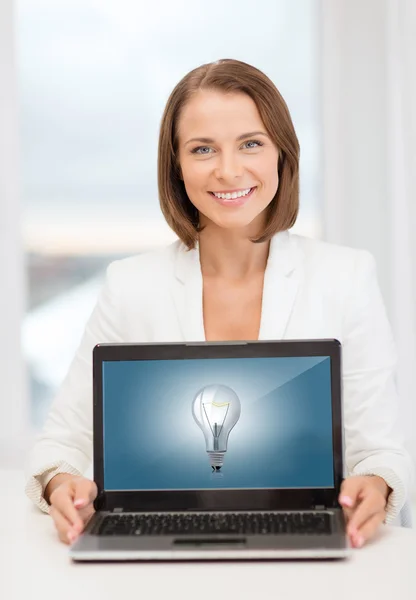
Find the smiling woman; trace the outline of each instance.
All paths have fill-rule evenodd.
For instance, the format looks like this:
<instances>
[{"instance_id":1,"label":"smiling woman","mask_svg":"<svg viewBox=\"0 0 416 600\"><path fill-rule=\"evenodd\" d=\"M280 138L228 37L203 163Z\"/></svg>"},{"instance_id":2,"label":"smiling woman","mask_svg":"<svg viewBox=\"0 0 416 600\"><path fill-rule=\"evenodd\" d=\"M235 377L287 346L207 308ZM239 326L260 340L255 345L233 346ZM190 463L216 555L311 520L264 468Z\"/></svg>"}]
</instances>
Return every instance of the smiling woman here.
<instances>
[{"instance_id":1,"label":"smiling woman","mask_svg":"<svg viewBox=\"0 0 416 600\"><path fill-rule=\"evenodd\" d=\"M97 492L96 484L83 476L92 456L92 350L98 342L147 343L196 341L281 340L336 338L342 345L342 380L345 423L345 481L334 490L348 520L348 532L352 545L359 547L372 536L383 521L394 521L405 501L412 467L397 425L397 395L395 387L395 350L376 276L374 261L368 252L329 244L288 232L297 217L299 200L298 179L299 145L287 106L271 80L253 66L234 60L222 60L194 69L179 82L169 97L160 128L158 163L160 201L165 218L180 239L165 248L111 263L97 305L88 321L80 346L29 460L27 493L44 511L50 511L62 540L73 541L81 531ZM115 410L126 411L125 396L121 392ZM134 432L140 431L141 422L133 422ZM282 481L276 478L275 489L283 488Z\"/></svg>"}]
</instances>

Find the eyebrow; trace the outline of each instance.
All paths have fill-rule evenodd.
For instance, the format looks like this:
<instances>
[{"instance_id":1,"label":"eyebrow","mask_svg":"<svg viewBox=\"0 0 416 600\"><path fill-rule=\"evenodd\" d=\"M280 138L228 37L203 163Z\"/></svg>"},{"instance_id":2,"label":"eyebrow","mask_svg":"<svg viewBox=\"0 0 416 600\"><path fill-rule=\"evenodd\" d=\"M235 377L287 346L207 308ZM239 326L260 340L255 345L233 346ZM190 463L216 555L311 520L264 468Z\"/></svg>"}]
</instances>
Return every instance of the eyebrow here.
<instances>
[{"instance_id":1,"label":"eyebrow","mask_svg":"<svg viewBox=\"0 0 416 600\"><path fill-rule=\"evenodd\" d=\"M263 136L268 137L268 136L265 132L259 131L256 131L252 132L244 133L236 138L236 141L240 141L242 140L250 137L262 135ZM199 137L197 138L192 138L185 143L185 145L186 145L192 142L213 143L215 142L215 140L211 138L203 137Z\"/></svg>"}]
</instances>

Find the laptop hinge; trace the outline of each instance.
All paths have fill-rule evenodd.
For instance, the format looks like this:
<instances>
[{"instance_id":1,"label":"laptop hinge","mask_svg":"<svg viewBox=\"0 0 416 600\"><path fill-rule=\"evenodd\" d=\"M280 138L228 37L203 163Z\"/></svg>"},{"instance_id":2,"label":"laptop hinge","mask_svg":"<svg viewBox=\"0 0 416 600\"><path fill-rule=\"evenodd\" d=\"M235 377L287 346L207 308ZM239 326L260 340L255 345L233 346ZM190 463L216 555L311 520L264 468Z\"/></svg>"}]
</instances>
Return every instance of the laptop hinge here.
<instances>
[{"instance_id":1,"label":"laptop hinge","mask_svg":"<svg viewBox=\"0 0 416 600\"><path fill-rule=\"evenodd\" d=\"M123 512L123 508L117 507L113 509L113 513L121 513Z\"/></svg>"}]
</instances>

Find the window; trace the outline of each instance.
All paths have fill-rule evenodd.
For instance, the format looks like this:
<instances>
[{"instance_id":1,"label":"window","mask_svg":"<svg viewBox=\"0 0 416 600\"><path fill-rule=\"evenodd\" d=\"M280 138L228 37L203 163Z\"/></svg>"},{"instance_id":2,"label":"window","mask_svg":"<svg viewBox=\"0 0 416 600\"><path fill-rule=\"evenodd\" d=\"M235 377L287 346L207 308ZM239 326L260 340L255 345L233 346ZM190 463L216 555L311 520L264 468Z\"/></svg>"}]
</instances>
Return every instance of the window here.
<instances>
[{"instance_id":1,"label":"window","mask_svg":"<svg viewBox=\"0 0 416 600\"><path fill-rule=\"evenodd\" d=\"M34 425L41 426L53 395L65 375L97 295L105 268L111 260L175 240L160 212L157 198L156 163L159 121L169 93L186 72L203 63L230 57L249 62L264 71L276 84L289 105L301 145L301 211L296 231L314 236L321 236L320 174L320 136L318 114L318 0L266 0L225 3L220 0L159 0L145 4L131 0L18 0L18 42L24 206L23 233L27 259L29 287L29 303L24 325L24 346L30 373Z\"/></svg>"}]
</instances>

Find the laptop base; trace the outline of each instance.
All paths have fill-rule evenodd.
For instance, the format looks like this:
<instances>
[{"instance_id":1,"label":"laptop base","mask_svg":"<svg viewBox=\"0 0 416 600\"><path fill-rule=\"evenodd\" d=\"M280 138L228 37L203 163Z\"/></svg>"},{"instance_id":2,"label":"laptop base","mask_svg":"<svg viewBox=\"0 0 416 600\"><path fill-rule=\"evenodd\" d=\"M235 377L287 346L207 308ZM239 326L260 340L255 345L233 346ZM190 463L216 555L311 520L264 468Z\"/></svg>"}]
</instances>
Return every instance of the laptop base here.
<instances>
[{"instance_id":1,"label":"laptop base","mask_svg":"<svg viewBox=\"0 0 416 600\"><path fill-rule=\"evenodd\" d=\"M102 536L89 533L100 516L97 512L87 527L86 532L70 547L69 556L74 561L182 561L205 560L267 560L290 559L339 559L348 557L351 551L343 526L342 511L335 511L335 531L329 535L313 534L302 535L298 534L237 535L212 534L208 535L200 534L173 536L169 535L114 536Z\"/></svg>"},{"instance_id":2,"label":"laptop base","mask_svg":"<svg viewBox=\"0 0 416 600\"><path fill-rule=\"evenodd\" d=\"M239 540L233 539L228 542L224 536L218 544L212 540L207 544L189 541L189 546L183 543L179 546L175 544L174 538L167 537L162 540L152 538L134 539L122 537L104 538L89 535L83 536L70 548L70 556L73 561L183 561L206 560L267 560L290 559L340 559L348 557L351 551L344 536L336 534L324 538L316 536L266 536L248 536Z\"/></svg>"}]
</instances>

